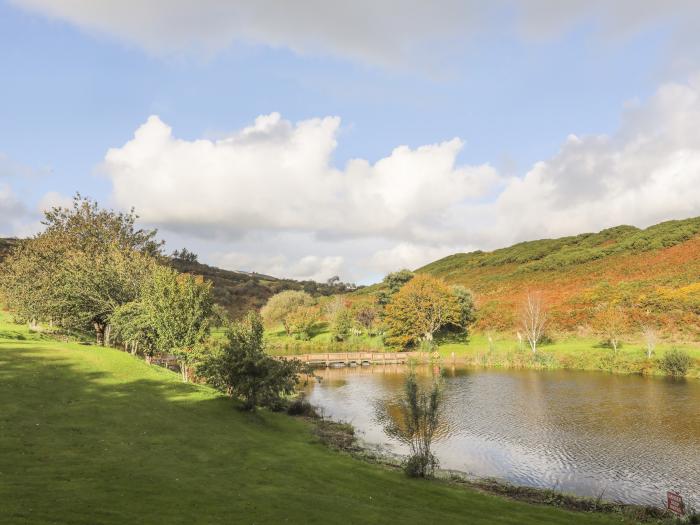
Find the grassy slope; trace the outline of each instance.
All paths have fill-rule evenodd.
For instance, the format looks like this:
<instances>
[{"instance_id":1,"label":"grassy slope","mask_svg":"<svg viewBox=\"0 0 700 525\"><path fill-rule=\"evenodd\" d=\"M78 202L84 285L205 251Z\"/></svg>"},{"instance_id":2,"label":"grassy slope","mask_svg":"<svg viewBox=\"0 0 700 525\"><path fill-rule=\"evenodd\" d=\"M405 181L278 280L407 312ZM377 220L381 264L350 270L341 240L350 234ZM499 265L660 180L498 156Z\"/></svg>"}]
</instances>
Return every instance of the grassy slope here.
<instances>
[{"instance_id":1,"label":"grassy slope","mask_svg":"<svg viewBox=\"0 0 700 525\"><path fill-rule=\"evenodd\" d=\"M120 351L47 340L8 323L6 316L0 318L0 514L3 523L282 523L562 523L607 523L620 522L611 516L572 513L514 502L435 483L405 479L401 474L349 458L317 444L305 423L287 416L262 412L252 415L235 411L233 402L204 387L180 383L174 373L141 362Z\"/></svg>"},{"instance_id":2,"label":"grassy slope","mask_svg":"<svg viewBox=\"0 0 700 525\"><path fill-rule=\"evenodd\" d=\"M700 338L700 217L681 221L671 221L640 230L626 225L592 234L522 243L491 252L477 252L453 255L434 262L418 270L443 278L450 283L466 285L475 292L480 312L479 327L512 331L517 321L517 310L527 290L541 290L549 308L552 328L573 332L589 323L596 303L611 300L649 312L668 334L673 333L687 340Z\"/></svg>"}]
</instances>

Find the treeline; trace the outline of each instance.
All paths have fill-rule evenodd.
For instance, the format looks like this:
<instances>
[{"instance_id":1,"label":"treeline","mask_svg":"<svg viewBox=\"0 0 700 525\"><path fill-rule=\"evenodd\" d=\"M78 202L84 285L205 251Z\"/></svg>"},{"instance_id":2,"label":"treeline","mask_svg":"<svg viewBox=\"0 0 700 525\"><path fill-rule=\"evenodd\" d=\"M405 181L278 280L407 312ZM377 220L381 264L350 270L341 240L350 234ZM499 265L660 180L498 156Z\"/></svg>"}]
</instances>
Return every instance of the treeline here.
<instances>
[{"instance_id":1,"label":"treeline","mask_svg":"<svg viewBox=\"0 0 700 525\"><path fill-rule=\"evenodd\" d=\"M298 382L303 368L299 362L282 362L266 356L262 339L262 323L256 313L237 323L229 323L225 311L215 305L211 283L201 276L175 271L162 253L163 243L156 239L157 231L137 228L135 211L124 213L101 209L96 202L76 195L71 208L55 207L45 213L43 232L14 246L0 268L0 294L18 322L27 322L36 327L49 326L67 333L85 335L92 332L98 345L111 345L150 358L157 355L176 356L185 382L193 375L200 381L206 381L227 393L240 396L248 409L260 404L274 404ZM209 336L214 325L226 325L227 338L214 339Z\"/></svg>"},{"instance_id":2,"label":"treeline","mask_svg":"<svg viewBox=\"0 0 700 525\"><path fill-rule=\"evenodd\" d=\"M407 269L388 274L383 281L383 288L377 296L369 295L337 296L329 300L318 300L303 292L297 291L286 291L272 297L262 309L261 314L269 328L282 325L287 335L300 340L309 340L320 323L325 323L330 329L331 337L334 342L342 342L358 336L380 337L383 343L401 347L432 346L434 336L440 332L450 331L459 334L466 335L475 318L475 307L471 292L462 286L449 286L443 281L427 275L417 275Z\"/></svg>"}]
</instances>

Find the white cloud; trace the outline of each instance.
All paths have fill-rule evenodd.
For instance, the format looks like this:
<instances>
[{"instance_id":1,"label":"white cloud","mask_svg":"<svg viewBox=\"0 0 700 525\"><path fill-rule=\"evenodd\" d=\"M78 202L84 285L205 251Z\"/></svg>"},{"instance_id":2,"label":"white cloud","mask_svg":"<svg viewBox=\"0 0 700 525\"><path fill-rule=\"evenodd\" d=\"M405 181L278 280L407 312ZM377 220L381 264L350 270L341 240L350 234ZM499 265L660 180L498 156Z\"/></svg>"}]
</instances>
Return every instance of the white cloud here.
<instances>
[{"instance_id":1,"label":"white cloud","mask_svg":"<svg viewBox=\"0 0 700 525\"><path fill-rule=\"evenodd\" d=\"M265 256L258 254L235 252L220 254L213 254L212 259L221 267L234 270L253 271L266 275L287 277L302 280L324 281L331 277L343 274L344 270L343 266L344 262L343 258L339 256L327 256L321 257L314 255L309 255L293 260L283 255Z\"/></svg>"},{"instance_id":2,"label":"white cloud","mask_svg":"<svg viewBox=\"0 0 700 525\"><path fill-rule=\"evenodd\" d=\"M670 24L675 35L697 43L697 26L700 15L700 4L694 0L618 0L613 3L606 0L495 0L491 2L472 0L442 0L424 1L374 0L336 1L232 0L148 0L10 0L15 4L26 9L75 24L92 32L104 33L140 46L153 53L168 54L194 50L210 53L240 42L288 48L298 53L330 54L375 64L430 62L435 60L435 48L441 46L448 53L472 36L482 32L493 34L508 30L512 24L520 25L523 34L530 38L551 37L585 23L593 23L608 35L627 35L660 23Z\"/></svg>"},{"instance_id":3,"label":"white cloud","mask_svg":"<svg viewBox=\"0 0 700 525\"><path fill-rule=\"evenodd\" d=\"M488 232L501 243L548 235L560 235L593 230L624 223L644 226L668 219L700 215L700 137L696 131L700 126L700 76L685 84L666 84L645 104L628 107L623 116L623 123L618 132L611 136L569 137L557 155L550 159L536 164L523 178L514 178L500 195L497 201L485 211L495 222Z\"/></svg>"},{"instance_id":4,"label":"white cloud","mask_svg":"<svg viewBox=\"0 0 700 525\"><path fill-rule=\"evenodd\" d=\"M494 248L529 239L592 231L624 223L644 226L668 219L700 215L700 93L700 76L685 84L665 84L646 102L626 105L620 129L610 136L569 136L554 157L537 163L522 176L500 177L491 166L462 166L455 161L463 143L457 139L413 149L401 146L373 164L363 159L352 160L341 170L331 162L340 121L334 116L291 124L276 114L259 117L254 124L221 140L180 140L156 117L151 117L125 146L108 151L103 167L113 183L113 197L120 206L135 206L147 221L171 230L212 236L225 247L217 250L217 262L231 268L251 269L276 275L324 279L332 275L359 280L405 266L414 268L455 251Z\"/></svg>"},{"instance_id":5,"label":"white cloud","mask_svg":"<svg viewBox=\"0 0 700 525\"><path fill-rule=\"evenodd\" d=\"M402 242L390 248L378 250L372 255L370 265L371 268L384 274L404 268L415 269L420 267L430 262L455 253L469 250L464 245L436 246L416 244L408 242Z\"/></svg>"},{"instance_id":6,"label":"white cloud","mask_svg":"<svg viewBox=\"0 0 700 525\"><path fill-rule=\"evenodd\" d=\"M295 125L274 114L258 117L253 125L219 141L202 140L186 141L173 137L172 130L157 117L152 117L136 131L134 138L122 147L108 150L103 168L113 183L115 201L123 207L136 206L145 220L175 230L196 230L236 236L254 230L287 231L309 231L325 237L374 236L415 240L433 236L437 230L449 231L449 225L442 220L444 211L454 205L483 198L500 180L490 166L455 166L455 159L463 145L458 139L412 149L402 146L372 165L364 159L352 159L342 171L331 164L340 119L333 117L303 121Z\"/></svg>"}]
</instances>

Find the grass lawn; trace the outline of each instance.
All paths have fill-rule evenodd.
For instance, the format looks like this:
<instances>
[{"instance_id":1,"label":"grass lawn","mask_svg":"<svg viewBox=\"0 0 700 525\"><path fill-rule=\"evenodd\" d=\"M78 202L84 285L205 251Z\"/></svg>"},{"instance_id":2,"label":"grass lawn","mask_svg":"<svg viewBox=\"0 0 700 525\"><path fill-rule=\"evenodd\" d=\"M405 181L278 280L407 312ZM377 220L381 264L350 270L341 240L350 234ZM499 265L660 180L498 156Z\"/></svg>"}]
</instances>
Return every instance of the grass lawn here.
<instances>
[{"instance_id":1,"label":"grass lawn","mask_svg":"<svg viewBox=\"0 0 700 525\"><path fill-rule=\"evenodd\" d=\"M437 339L438 351L444 362L449 364L454 354L457 363L479 366L529 368L563 368L628 373L664 374L657 360L673 347L686 351L695 362L686 376L700 379L700 343L673 343L662 340L657 344L651 359L647 359L643 341L624 338L616 356L613 350L600 344L600 340L592 337L562 336L550 343L538 346L537 356L533 356L526 341L520 346L514 335L501 333L486 334L474 333L467 338L455 335ZM266 332L267 351L275 355L294 355L309 353L375 351L396 351L396 349L385 347L381 337L353 336L343 342L333 341L326 323L318 323L309 341L301 341L287 335L281 327Z\"/></svg>"},{"instance_id":2,"label":"grass lawn","mask_svg":"<svg viewBox=\"0 0 700 525\"><path fill-rule=\"evenodd\" d=\"M240 413L233 402L207 387L181 383L177 374L149 365L118 350L54 341L8 323L7 316L0 315L0 519L1 523L122 524L149 523L498 523L527 524L620 523L619 516L576 513L515 502L438 483L406 479L401 473L372 465L329 450L316 441L305 421L264 411L254 414Z\"/></svg>"}]
</instances>

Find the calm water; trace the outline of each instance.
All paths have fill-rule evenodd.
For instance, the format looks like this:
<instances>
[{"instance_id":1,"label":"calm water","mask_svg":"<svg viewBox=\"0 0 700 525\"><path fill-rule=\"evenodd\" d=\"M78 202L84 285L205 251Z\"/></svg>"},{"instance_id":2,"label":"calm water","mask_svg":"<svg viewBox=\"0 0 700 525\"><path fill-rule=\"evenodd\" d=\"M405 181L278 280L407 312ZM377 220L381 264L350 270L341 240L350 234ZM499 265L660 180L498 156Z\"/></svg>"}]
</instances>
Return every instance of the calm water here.
<instances>
[{"instance_id":1,"label":"calm water","mask_svg":"<svg viewBox=\"0 0 700 525\"><path fill-rule=\"evenodd\" d=\"M603 492L604 499L659 505L668 489L678 490L700 508L700 381L611 375L601 373L560 371L556 372L448 369L445 381L445 415L435 443L435 451L443 468L455 469L479 476L495 476L518 484L553 488L582 495L596 496ZM406 448L384 431L390 420L402 417L396 401L401 396L406 369L401 366L375 366L370 367L318 370L323 381L310 387L309 401L322 408L326 416L352 423L365 441L395 453L405 453ZM422 380L429 382L432 371L427 367L421 371Z\"/></svg>"}]
</instances>

